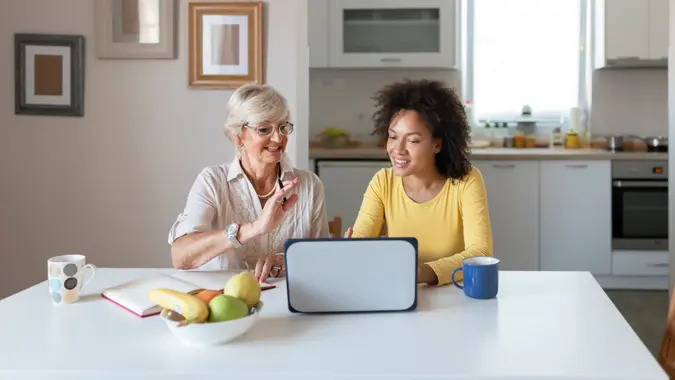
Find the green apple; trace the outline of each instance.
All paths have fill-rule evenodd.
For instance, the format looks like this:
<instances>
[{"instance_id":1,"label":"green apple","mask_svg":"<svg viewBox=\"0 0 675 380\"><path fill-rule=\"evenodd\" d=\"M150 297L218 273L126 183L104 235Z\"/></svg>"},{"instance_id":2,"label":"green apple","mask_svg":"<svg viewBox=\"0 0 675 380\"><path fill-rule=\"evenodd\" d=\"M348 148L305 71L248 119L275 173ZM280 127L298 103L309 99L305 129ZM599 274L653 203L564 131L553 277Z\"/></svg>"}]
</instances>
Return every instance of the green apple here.
<instances>
[{"instance_id":1,"label":"green apple","mask_svg":"<svg viewBox=\"0 0 675 380\"><path fill-rule=\"evenodd\" d=\"M249 309L245 302L238 298L227 295L220 295L215 297L208 303L209 311L209 317L208 322L216 322L227 321L245 317L249 314Z\"/></svg>"}]
</instances>

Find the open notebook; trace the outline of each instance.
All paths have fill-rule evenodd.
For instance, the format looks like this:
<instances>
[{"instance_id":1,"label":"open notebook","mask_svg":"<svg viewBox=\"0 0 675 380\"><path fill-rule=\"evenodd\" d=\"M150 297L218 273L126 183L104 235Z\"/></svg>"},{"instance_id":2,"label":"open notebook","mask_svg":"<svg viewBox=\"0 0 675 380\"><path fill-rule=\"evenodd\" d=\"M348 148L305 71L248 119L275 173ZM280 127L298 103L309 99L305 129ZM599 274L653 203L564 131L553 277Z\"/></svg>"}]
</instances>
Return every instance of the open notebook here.
<instances>
[{"instance_id":1,"label":"open notebook","mask_svg":"<svg viewBox=\"0 0 675 380\"><path fill-rule=\"evenodd\" d=\"M187 293L193 292L202 289L222 290L228 279L239 272L236 271L178 271L168 274L161 273L147 276L103 290L101 294L104 298L141 317L147 317L161 313L161 307L154 305L149 301L148 294L151 290L159 288L168 288ZM273 288L276 286L265 283L261 283L262 291Z\"/></svg>"}]
</instances>

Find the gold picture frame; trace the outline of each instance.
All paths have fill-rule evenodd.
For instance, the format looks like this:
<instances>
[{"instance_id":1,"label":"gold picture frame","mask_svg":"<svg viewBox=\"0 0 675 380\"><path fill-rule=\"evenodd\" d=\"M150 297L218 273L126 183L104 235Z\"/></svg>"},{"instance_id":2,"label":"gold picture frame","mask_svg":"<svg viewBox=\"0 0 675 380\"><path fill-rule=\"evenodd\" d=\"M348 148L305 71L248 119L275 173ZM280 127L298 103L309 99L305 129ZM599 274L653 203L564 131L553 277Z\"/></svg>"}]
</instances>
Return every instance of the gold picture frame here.
<instances>
[{"instance_id":1,"label":"gold picture frame","mask_svg":"<svg viewBox=\"0 0 675 380\"><path fill-rule=\"evenodd\" d=\"M263 3L259 2L190 2L189 7L189 87L198 88L233 89L249 83L264 84L263 71L263 30L262 21Z\"/></svg>"},{"instance_id":2,"label":"gold picture frame","mask_svg":"<svg viewBox=\"0 0 675 380\"><path fill-rule=\"evenodd\" d=\"M177 59L176 17L178 4L177 0L96 0L95 7L96 56L100 59Z\"/></svg>"}]
</instances>

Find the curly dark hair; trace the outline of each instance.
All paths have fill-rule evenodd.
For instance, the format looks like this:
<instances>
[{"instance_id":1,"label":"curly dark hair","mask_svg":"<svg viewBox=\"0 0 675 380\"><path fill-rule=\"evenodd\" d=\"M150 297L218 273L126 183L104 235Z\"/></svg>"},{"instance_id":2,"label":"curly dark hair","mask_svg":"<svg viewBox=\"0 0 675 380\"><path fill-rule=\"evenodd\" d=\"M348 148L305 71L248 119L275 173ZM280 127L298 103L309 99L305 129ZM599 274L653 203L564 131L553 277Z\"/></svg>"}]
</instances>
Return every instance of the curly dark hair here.
<instances>
[{"instance_id":1,"label":"curly dark hair","mask_svg":"<svg viewBox=\"0 0 675 380\"><path fill-rule=\"evenodd\" d=\"M461 179L469 173L471 166L469 158L470 152L470 128L468 124L464 107L457 93L440 81L426 80L406 80L388 85L376 93L374 97L376 110L373 115L374 127L373 135L378 135L382 140L387 138L391 121L401 110L414 110L425 120L431 131L433 138L441 138L441 151L435 156L435 165L440 174L446 177L455 180Z\"/></svg>"}]
</instances>

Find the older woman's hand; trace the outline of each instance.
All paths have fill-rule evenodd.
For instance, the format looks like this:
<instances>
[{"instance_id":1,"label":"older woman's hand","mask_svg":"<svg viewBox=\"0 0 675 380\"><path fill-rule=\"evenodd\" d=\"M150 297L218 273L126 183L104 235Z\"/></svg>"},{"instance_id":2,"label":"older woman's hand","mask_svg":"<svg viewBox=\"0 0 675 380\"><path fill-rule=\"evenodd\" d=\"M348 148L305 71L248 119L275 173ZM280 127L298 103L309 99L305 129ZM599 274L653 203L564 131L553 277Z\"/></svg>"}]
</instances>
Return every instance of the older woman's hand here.
<instances>
[{"instance_id":1,"label":"older woman's hand","mask_svg":"<svg viewBox=\"0 0 675 380\"><path fill-rule=\"evenodd\" d=\"M278 189L272 197L268 199L264 206L260 216L256 222L256 226L260 235L262 235L270 232L276 228L283 219L287 211L294 206L298 199L297 194L291 192L298 182L297 177L294 180L285 182L283 189ZM286 197L286 201L282 202L284 197Z\"/></svg>"},{"instance_id":2,"label":"older woman's hand","mask_svg":"<svg viewBox=\"0 0 675 380\"><path fill-rule=\"evenodd\" d=\"M284 255L281 253L259 258L254 271L254 275L259 282L265 282L267 278L271 275L273 277L282 277L285 275L284 262Z\"/></svg>"}]
</instances>

